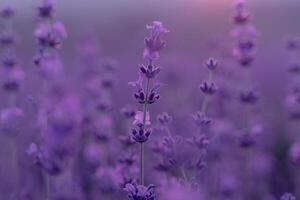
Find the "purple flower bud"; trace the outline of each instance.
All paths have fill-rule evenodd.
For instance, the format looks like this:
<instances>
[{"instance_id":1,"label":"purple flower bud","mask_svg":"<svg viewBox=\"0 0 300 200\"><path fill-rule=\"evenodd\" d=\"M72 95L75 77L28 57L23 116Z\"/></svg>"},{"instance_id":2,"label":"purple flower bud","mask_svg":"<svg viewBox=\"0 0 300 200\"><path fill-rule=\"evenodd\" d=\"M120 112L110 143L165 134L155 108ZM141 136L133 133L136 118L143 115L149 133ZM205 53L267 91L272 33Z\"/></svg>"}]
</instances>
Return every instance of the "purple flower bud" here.
<instances>
[{"instance_id":1,"label":"purple flower bud","mask_svg":"<svg viewBox=\"0 0 300 200\"><path fill-rule=\"evenodd\" d=\"M12 8L8 7L4 8L0 11L0 16L4 19L8 19L12 18L15 14L15 12Z\"/></svg>"},{"instance_id":2,"label":"purple flower bud","mask_svg":"<svg viewBox=\"0 0 300 200\"><path fill-rule=\"evenodd\" d=\"M133 183L129 183L125 185L124 192L125 190L128 194L128 200L154 200L156 199L154 190L155 186L154 185L150 185L146 187L142 185L138 185Z\"/></svg>"},{"instance_id":3,"label":"purple flower bud","mask_svg":"<svg viewBox=\"0 0 300 200\"><path fill-rule=\"evenodd\" d=\"M153 65L146 65L148 66L141 65L140 69L141 73L145 75L147 78L151 79L156 77L160 71L160 68Z\"/></svg>"},{"instance_id":4,"label":"purple flower bud","mask_svg":"<svg viewBox=\"0 0 300 200\"><path fill-rule=\"evenodd\" d=\"M166 112L164 112L160 114L157 116L157 121L159 124L164 126L168 124L172 121L172 117Z\"/></svg>"},{"instance_id":5,"label":"purple flower bud","mask_svg":"<svg viewBox=\"0 0 300 200\"><path fill-rule=\"evenodd\" d=\"M207 125L211 124L211 120L208 116L203 113L199 111L200 112L198 112L192 116L197 126L202 126L200 127L209 126Z\"/></svg>"},{"instance_id":6,"label":"purple flower bud","mask_svg":"<svg viewBox=\"0 0 300 200\"><path fill-rule=\"evenodd\" d=\"M286 43L286 45L287 49L292 51L297 50L299 50L300 48L300 38L298 37L291 37L293 38L289 38Z\"/></svg>"},{"instance_id":7,"label":"purple flower bud","mask_svg":"<svg viewBox=\"0 0 300 200\"><path fill-rule=\"evenodd\" d=\"M237 56L238 61L240 65L244 67L248 67L252 64L255 59L254 55L251 53L239 53Z\"/></svg>"},{"instance_id":8,"label":"purple flower bud","mask_svg":"<svg viewBox=\"0 0 300 200\"><path fill-rule=\"evenodd\" d=\"M201 150L205 149L209 143L209 141L206 135L205 134L201 134L196 136L195 137L194 135L192 139L186 140L192 144L197 145L195 146Z\"/></svg>"},{"instance_id":9,"label":"purple flower bud","mask_svg":"<svg viewBox=\"0 0 300 200\"><path fill-rule=\"evenodd\" d=\"M199 87L200 89L204 94L211 95L215 94L216 90L217 92L217 87L215 83L213 82L204 81Z\"/></svg>"},{"instance_id":10,"label":"purple flower bud","mask_svg":"<svg viewBox=\"0 0 300 200\"><path fill-rule=\"evenodd\" d=\"M239 139L240 145L240 147L245 148L249 148L253 147L256 143L255 137L251 134L247 133L243 133L240 137Z\"/></svg>"},{"instance_id":11,"label":"purple flower bud","mask_svg":"<svg viewBox=\"0 0 300 200\"><path fill-rule=\"evenodd\" d=\"M139 89L139 91L135 93L134 92L134 97L137 101L138 103L143 104L146 102L146 97L145 93L143 89Z\"/></svg>"},{"instance_id":12,"label":"purple flower bud","mask_svg":"<svg viewBox=\"0 0 300 200\"><path fill-rule=\"evenodd\" d=\"M14 68L10 70L9 69L7 76L5 80L4 79L3 87L6 91L10 91L14 92L18 90L22 81L23 80L25 75L23 70L20 68Z\"/></svg>"},{"instance_id":13,"label":"purple flower bud","mask_svg":"<svg viewBox=\"0 0 300 200\"><path fill-rule=\"evenodd\" d=\"M130 167L131 166L137 161L137 155L134 153L125 153L123 154L122 155L118 160L120 163Z\"/></svg>"},{"instance_id":14,"label":"purple flower bud","mask_svg":"<svg viewBox=\"0 0 300 200\"><path fill-rule=\"evenodd\" d=\"M2 32L0 35L0 42L1 46L11 46L16 45L17 41L17 35L13 32Z\"/></svg>"},{"instance_id":15,"label":"purple flower bud","mask_svg":"<svg viewBox=\"0 0 300 200\"><path fill-rule=\"evenodd\" d=\"M246 11L240 11L236 13L235 13L233 17L232 16L233 23L240 25L246 24L248 21L250 17L250 13Z\"/></svg>"},{"instance_id":16,"label":"purple flower bud","mask_svg":"<svg viewBox=\"0 0 300 200\"><path fill-rule=\"evenodd\" d=\"M52 18L54 16L55 12L53 4L53 1L51 0L43 0L42 6L41 4L38 8L38 14L40 18Z\"/></svg>"},{"instance_id":17,"label":"purple flower bud","mask_svg":"<svg viewBox=\"0 0 300 200\"><path fill-rule=\"evenodd\" d=\"M293 62L295 63L291 63L289 66L289 70L288 68L289 72L296 74L300 74L300 62Z\"/></svg>"},{"instance_id":18,"label":"purple flower bud","mask_svg":"<svg viewBox=\"0 0 300 200\"><path fill-rule=\"evenodd\" d=\"M160 99L160 96L155 89L152 89L149 94L147 101L148 104L152 104L156 102L156 101Z\"/></svg>"},{"instance_id":19,"label":"purple flower bud","mask_svg":"<svg viewBox=\"0 0 300 200\"><path fill-rule=\"evenodd\" d=\"M136 125L139 127L132 129L131 134L132 138L135 142L142 143L146 142L148 140L150 135L151 135L152 130L150 129L144 129L142 125L140 124L141 125Z\"/></svg>"},{"instance_id":20,"label":"purple flower bud","mask_svg":"<svg viewBox=\"0 0 300 200\"><path fill-rule=\"evenodd\" d=\"M254 39L250 38L246 39L240 40L238 42L237 48L238 46L239 51L243 52L247 52L245 53L249 52L255 48L255 43Z\"/></svg>"},{"instance_id":21,"label":"purple flower bud","mask_svg":"<svg viewBox=\"0 0 300 200\"><path fill-rule=\"evenodd\" d=\"M14 55L11 55L7 56L2 59L2 63L4 67L9 69L14 68L17 64L16 56Z\"/></svg>"},{"instance_id":22,"label":"purple flower bud","mask_svg":"<svg viewBox=\"0 0 300 200\"><path fill-rule=\"evenodd\" d=\"M243 103L251 105L255 104L257 102L258 98L257 94L253 91L251 90L243 90L245 91L241 91L240 96L240 101Z\"/></svg>"},{"instance_id":23,"label":"purple flower bud","mask_svg":"<svg viewBox=\"0 0 300 200\"><path fill-rule=\"evenodd\" d=\"M214 71L217 67L219 63L218 60L217 60L213 58L209 58L205 63L206 66L209 70Z\"/></svg>"}]
</instances>

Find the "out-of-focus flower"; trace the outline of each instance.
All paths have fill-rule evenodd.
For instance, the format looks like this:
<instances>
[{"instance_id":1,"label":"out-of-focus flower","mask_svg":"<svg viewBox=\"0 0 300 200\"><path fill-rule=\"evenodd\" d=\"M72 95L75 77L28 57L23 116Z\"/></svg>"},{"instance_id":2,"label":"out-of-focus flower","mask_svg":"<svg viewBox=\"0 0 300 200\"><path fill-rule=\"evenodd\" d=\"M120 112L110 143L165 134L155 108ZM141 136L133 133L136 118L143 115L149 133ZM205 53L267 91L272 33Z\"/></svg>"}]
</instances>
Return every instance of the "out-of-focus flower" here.
<instances>
[{"instance_id":1,"label":"out-of-focus flower","mask_svg":"<svg viewBox=\"0 0 300 200\"><path fill-rule=\"evenodd\" d=\"M293 194L289 193L284 193L280 198L280 200L296 200L296 198Z\"/></svg>"},{"instance_id":2,"label":"out-of-focus flower","mask_svg":"<svg viewBox=\"0 0 300 200\"><path fill-rule=\"evenodd\" d=\"M240 92L240 101L243 103L247 104L252 105L256 103L258 99L258 95L254 92L256 91L250 90L244 90Z\"/></svg>"},{"instance_id":3,"label":"out-of-focus flower","mask_svg":"<svg viewBox=\"0 0 300 200\"><path fill-rule=\"evenodd\" d=\"M300 38L298 37L293 37L289 38L286 42L286 45L287 49L292 51L297 50L299 50L300 46Z\"/></svg>"},{"instance_id":4,"label":"out-of-focus flower","mask_svg":"<svg viewBox=\"0 0 300 200\"><path fill-rule=\"evenodd\" d=\"M128 105L126 106L121 109L121 113L127 118L130 119L136 116L137 111L135 107Z\"/></svg>"},{"instance_id":5,"label":"out-of-focus flower","mask_svg":"<svg viewBox=\"0 0 300 200\"><path fill-rule=\"evenodd\" d=\"M3 88L7 91L12 91L14 92L18 90L20 86L20 85L23 80L25 76L24 71L20 68L9 69L7 76L4 81L3 86Z\"/></svg>"},{"instance_id":6,"label":"out-of-focus flower","mask_svg":"<svg viewBox=\"0 0 300 200\"><path fill-rule=\"evenodd\" d=\"M202 112L198 111L197 113L192 116L197 126L202 127L204 127L210 125L212 120L207 115Z\"/></svg>"},{"instance_id":7,"label":"out-of-focus flower","mask_svg":"<svg viewBox=\"0 0 300 200\"><path fill-rule=\"evenodd\" d=\"M172 120L172 117L166 112L164 112L158 115L157 116L157 121L161 126L165 126L169 124Z\"/></svg>"},{"instance_id":8,"label":"out-of-focus flower","mask_svg":"<svg viewBox=\"0 0 300 200\"><path fill-rule=\"evenodd\" d=\"M54 7L53 4L53 0L43 0L42 4L38 7L38 14L40 18L50 19L54 17L55 13Z\"/></svg>"},{"instance_id":9,"label":"out-of-focus flower","mask_svg":"<svg viewBox=\"0 0 300 200\"><path fill-rule=\"evenodd\" d=\"M47 173L50 175L56 175L61 173L65 163L61 160L56 157L52 157L51 154L43 149L39 148L35 143L32 143L27 150L27 154L33 158L33 161L35 165L36 165L42 169Z\"/></svg>"},{"instance_id":10,"label":"out-of-focus flower","mask_svg":"<svg viewBox=\"0 0 300 200\"><path fill-rule=\"evenodd\" d=\"M1 111L0 116L0 124L1 132L8 135L9 136L14 136L19 133L21 132L22 125L24 125L24 113L22 109L15 107L10 107Z\"/></svg>"},{"instance_id":11,"label":"out-of-focus flower","mask_svg":"<svg viewBox=\"0 0 300 200\"><path fill-rule=\"evenodd\" d=\"M5 31L0 34L0 45L4 47L10 47L16 45L18 40L18 37L15 32L9 31Z\"/></svg>"},{"instance_id":12,"label":"out-of-focus flower","mask_svg":"<svg viewBox=\"0 0 300 200\"><path fill-rule=\"evenodd\" d=\"M93 169L98 167L101 163L101 154L103 154L99 146L100 145L94 144L96 143L92 143L88 145L87 145L84 151L84 159L89 167Z\"/></svg>"},{"instance_id":13,"label":"out-of-focus flower","mask_svg":"<svg viewBox=\"0 0 300 200\"><path fill-rule=\"evenodd\" d=\"M15 12L13 8L10 7L6 7L0 10L0 16L4 19L11 19L15 14Z\"/></svg>"},{"instance_id":14,"label":"out-of-focus flower","mask_svg":"<svg viewBox=\"0 0 300 200\"><path fill-rule=\"evenodd\" d=\"M291 147L289 152L289 156L293 164L298 165L300 165L300 143L294 143Z\"/></svg>"}]
</instances>

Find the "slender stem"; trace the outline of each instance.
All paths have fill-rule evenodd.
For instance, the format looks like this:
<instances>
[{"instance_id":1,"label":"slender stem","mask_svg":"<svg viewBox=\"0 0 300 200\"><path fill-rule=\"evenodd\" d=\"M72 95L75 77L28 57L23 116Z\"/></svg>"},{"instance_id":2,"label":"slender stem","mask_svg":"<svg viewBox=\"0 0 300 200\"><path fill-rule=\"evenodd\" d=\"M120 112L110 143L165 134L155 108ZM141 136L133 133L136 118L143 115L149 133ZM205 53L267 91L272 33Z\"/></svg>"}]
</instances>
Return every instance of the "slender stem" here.
<instances>
[{"instance_id":1,"label":"slender stem","mask_svg":"<svg viewBox=\"0 0 300 200\"><path fill-rule=\"evenodd\" d=\"M49 190L50 186L49 181L49 176L45 171L44 174L44 196L45 200L49 200L50 199L49 196Z\"/></svg>"},{"instance_id":2,"label":"slender stem","mask_svg":"<svg viewBox=\"0 0 300 200\"><path fill-rule=\"evenodd\" d=\"M201 106L201 113L205 114L206 112L207 107L208 103L208 97L209 99L208 95L204 94L204 98Z\"/></svg>"},{"instance_id":3,"label":"slender stem","mask_svg":"<svg viewBox=\"0 0 300 200\"><path fill-rule=\"evenodd\" d=\"M141 185L144 185L144 143L140 143L140 181ZM149 92L150 80L151 79L147 78L146 89L146 100L144 104L143 117L143 127L144 129L146 125L147 115L148 100Z\"/></svg>"},{"instance_id":4,"label":"slender stem","mask_svg":"<svg viewBox=\"0 0 300 200\"><path fill-rule=\"evenodd\" d=\"M14 175L15 192L16 198L19 198L19 173L17 152L17 146L16 142L17 142L15 137L11 138L9 138L10 140L11 149L12 163L11 163L14 174L13 177Z\"/></svg>"},{"instance_id":5,"label":"slender stem","mask_svg":"<svg viewBox=\"0 0 300 200\"><path fill-rule=\"evenodd\" d=\"M184 166L182 166L181 168L180 166L181 173L183 178L186 183L188 180L185 170Z\"/></svg>"},{"instance_id":6,"label":"slender stem","mask_svg":"<svg viewBox=\"0 0 300 200\"><path fill-rule=\"evenodd\" d=\"M144 185L144 143L140 143L140 184L143 185Z\"/></svg>"}]
</instances>

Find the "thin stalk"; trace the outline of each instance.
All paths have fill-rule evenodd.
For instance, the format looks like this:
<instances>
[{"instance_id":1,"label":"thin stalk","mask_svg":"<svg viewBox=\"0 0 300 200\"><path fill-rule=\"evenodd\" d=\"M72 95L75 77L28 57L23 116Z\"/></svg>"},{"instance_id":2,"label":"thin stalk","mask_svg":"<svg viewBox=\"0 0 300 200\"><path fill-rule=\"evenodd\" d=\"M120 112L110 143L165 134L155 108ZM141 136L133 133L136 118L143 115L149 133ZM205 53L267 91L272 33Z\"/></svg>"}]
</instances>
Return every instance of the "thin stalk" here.
<instances>
[{"instance_id":1,"label":"thin stalk","mask_svg":"<svg viewBox=\"0 0 300 200\"><path fill-rule=\"evenodd\" d=\"M140 184L143 185L144 185L144 143L140 143Z\"/></svg>"},{"instance_id":2,"label":"thin stalk","mask_svg":"<svg viewBox=\"0 0 300 200\"><path fill-rule=\"evenodd\" d=\"M42 172L44 173L44 196L45 200L49 200L50 199L49 196L49 190L50 186L49 181L49 176L46 172Z\"/></svg>"},{"instance_id":3,"label":"thin stalk","mask_svg":"<svg viewBox=\"0 0 300 200\"><path fill-rule=\"evenodd\" d=\"M205 114L206 112L207 107L208 103L208 97L209 99L208 95L204 94L204 98L201 106L201 113Z\"/></svg>"},{"instance_id":4,"label":"thin stalk","mask_svg":"<svg viewBox=\"0 0 300 200\"><path fill-rule=\"evenodd\" d=\"M140 181L141 185L144 185L144 143L140 143ZM146 89L146 98L145 98L146 100L144 104L143 117L143 128L147 127L146 126L146 121L148 105L148 98L149 92L150 80L151 79L147 78Z\"/></svg>"},{"instance_id":5,"label":"thin stalk","mask_svg":"<svg viewBox=\"0 0 300 200\"><path fill-rule=\"evenodd\" d=\"M12 156L11 160L12 158L12 163L11 163L14 174L13 177L14 175L15 192L16 198L19 198L19 170L18 165L17 148L16 139L14 136L13 138L9 138L10 140L11 152Z\"/></svg>"},{"instance_id":6,"label":"thin stalk","mask_svg":"<svg viewBox=\"0 0 300 200\"><path fill-rule=\"evenodd\" d=\"M183 178L185 182L188 182L188 180L185 170L184 166L182 166L181 168L180 166L181 173Z\"/></svg>"}]
</instances>

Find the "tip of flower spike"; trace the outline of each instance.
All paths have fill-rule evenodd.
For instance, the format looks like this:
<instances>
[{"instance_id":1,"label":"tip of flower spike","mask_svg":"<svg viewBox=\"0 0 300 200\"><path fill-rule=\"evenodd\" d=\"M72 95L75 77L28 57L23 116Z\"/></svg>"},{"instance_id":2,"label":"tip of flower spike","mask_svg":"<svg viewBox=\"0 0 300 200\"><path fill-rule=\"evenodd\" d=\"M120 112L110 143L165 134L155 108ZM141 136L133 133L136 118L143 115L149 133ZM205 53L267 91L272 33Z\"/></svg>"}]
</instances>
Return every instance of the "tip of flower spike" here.
<instances>
[{"instance_id":1,"label":"tip of flower spike","mask_svg":"<svg viewBox=\"0 0 300 200\"><path fill-rule=\"evenodd\" d=\"M205 65L209 70L214 71L217 67L219 65L219 61L211 57L207 59L204 64L205 64Z\"/></svg>"},{"instance_id":2,"label":"tip of flower spike","mask_svg":"<svg viewBox=\"0 0 300 200\"><path fill-rule=\"evenodd\" d=\"M152 31L160 34L165 33L171 32L169 30L164 27L162 22L160 21L151 21L153 22L149 25L146 25L146 28L151 31Z\"/></svg>"},{"instance_id":3,"label":"tip of flower spike","mask_svg":"<svg viewBox=\"0 0 300 200\"><path fill-rule=\"evenodd\" d=\"M9 7L6 7L0 10L0 16L4 19L9 19L13 17L14 17L15 13L15 10L13 8Z\"/></svg>"}]
</instances>

